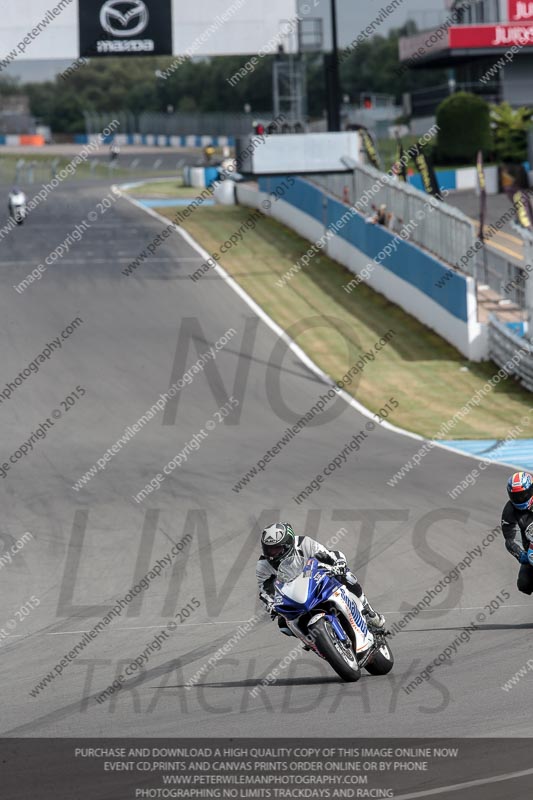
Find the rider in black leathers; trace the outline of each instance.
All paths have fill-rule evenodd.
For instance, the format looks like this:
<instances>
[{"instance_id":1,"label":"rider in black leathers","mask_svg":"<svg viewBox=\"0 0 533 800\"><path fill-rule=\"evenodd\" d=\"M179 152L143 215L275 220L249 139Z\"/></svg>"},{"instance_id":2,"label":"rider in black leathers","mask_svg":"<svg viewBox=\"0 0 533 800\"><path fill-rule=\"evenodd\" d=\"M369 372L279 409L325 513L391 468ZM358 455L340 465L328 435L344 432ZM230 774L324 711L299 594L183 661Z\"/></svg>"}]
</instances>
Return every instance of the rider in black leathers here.
<instances>
[{"instance_id":1,"label":"rider in black leathers","mask_svg":"<svg viewBox=\"0 0 533 800\"><path fill-rule=\"evenodd\" d=\"M506 549L520 562L517 584L519 591L529 595L533 594L533 476L526 472L517 472L510 477L507 486L509 500L503 509L501 523ZM520 533L521 545L516 539Z\"/></svg>"}]
</instances>

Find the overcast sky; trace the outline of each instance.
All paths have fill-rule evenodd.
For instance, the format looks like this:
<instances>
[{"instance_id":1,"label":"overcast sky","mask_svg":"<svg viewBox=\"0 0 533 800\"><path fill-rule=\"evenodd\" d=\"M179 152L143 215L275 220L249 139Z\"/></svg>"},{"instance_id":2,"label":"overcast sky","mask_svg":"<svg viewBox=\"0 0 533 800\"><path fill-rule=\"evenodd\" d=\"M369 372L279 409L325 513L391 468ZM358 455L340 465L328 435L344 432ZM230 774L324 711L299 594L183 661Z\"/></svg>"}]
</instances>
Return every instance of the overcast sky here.
<instances>
[{"instance_id":1,"label":"overcast sky","mask_svg":"<svg viewBox=\"0 0 533 800\"><path fill-rule=\"evenodd\" d=\"M337 0L339 39L339 46L346 46L373 20L378 17L381 9L386 7L391 0L370 0L366 3L362 0ZM390 27L400 27L409 18L414 17L420 28L429 28L438 23L446 16L445 0L403 0L402 4L380 25L380 31L384 32ZM318 0L318 9L326 19L325 32L329 38L329 26L327 22L329 18L330 0ZM314 5L314 0L300 0L310 5Z\"/></svg>"},{"instance_id":2,"label":"overcast sky","mask_svg":"<svg viewBox=\"0 0 533 800\"><path fill-rule=\"evenodd\" d=\"M337 0L339 37L339 45L343 47L349 45L366 26L379 15L381 9L386 7L391 0ZM402 4L381 24L379 31L383 32L392 27L399 27L410 17L414 17L421 28L429 28L439 23L446 15L445 0L403 0ZM46 80L69 65L69 61L53 62L21 61L4 70L4 74L20 77L23 80ZM324 32L328 46L330 41L330 0L317 0L317 7L315 12L314 7L315 0L298 0L313 7L311 15L324 17ZM222 6L226 6L226 0L220 0Z\"/></svg>"}]
</instances>

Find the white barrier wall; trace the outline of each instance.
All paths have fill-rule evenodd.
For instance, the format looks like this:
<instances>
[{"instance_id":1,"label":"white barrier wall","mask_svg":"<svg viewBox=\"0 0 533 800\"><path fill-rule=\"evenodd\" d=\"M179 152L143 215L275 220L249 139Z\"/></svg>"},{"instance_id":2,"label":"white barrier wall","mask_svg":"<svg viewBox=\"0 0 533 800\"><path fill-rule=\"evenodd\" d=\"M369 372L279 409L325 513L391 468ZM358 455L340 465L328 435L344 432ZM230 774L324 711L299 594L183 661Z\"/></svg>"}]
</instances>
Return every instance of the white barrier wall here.
<instances>
[{"instance_id":1,"label":"white barrier wall","mask_svg":"<svg viewBox=\"0 0 533 800\"><path fill-rule=\"evenodd\" d=\"M343 159L348 158L355 162L360 162L360 135L356 132L308 133L285 135L272 135L239 137L237 141L237 157L239 172L257 175L295 173L312 173L346 171L346 165Z\"/></svg>"}]
</instances>

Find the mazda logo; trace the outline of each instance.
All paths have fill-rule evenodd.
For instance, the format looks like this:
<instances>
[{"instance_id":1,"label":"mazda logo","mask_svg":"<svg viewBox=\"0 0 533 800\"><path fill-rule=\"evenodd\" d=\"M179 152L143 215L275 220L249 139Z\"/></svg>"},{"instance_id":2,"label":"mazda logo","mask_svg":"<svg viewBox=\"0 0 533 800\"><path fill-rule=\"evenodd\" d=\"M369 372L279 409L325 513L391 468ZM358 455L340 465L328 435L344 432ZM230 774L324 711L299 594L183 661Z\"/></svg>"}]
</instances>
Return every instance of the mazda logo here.
<instances>
[{"instance_id":1,"label":"mazda logo","mask_svg":"<svg viewBox=\"0 0 533 800\"><path fill-rule=\"evenodd\" d=\"M149 14L148 9L143 0L107 0L102 7L100 13L100 22L104 30L113 36L120 37L131 37L142 33L147 27L149 20Z\"/></svg>"}]
</instances>

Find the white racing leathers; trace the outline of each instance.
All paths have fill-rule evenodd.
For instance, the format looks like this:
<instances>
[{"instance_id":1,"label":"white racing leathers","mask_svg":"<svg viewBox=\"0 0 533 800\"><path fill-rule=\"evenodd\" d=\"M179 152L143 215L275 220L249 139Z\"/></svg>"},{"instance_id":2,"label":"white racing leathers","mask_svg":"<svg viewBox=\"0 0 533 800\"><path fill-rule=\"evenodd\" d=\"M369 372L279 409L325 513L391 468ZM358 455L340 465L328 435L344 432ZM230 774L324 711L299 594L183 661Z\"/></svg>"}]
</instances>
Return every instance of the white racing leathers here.
<instances>
[{"instance_id":1,"label":"white racing leathers","mask_svg":"<svg viewBox=\"0 0 533 800\"><path fill-rule=\"evenodd\" d=\"M344 554L340 551L329 551L320 543L307 536L297 536L294 553L283 560L277 569L271 565L263 555L259 558L256 568L256 577L258 582L260 599L268 606L274 597L274 580L278 578L287 583L300 575L308 558L315 557L324 564L334 565L340 560L347 562ZM366 600L355 575L348 571L345 578L348 588L353 591L365 604Z\"/></svg>"}]
</instances>

